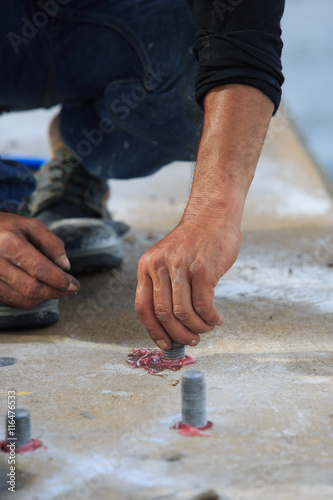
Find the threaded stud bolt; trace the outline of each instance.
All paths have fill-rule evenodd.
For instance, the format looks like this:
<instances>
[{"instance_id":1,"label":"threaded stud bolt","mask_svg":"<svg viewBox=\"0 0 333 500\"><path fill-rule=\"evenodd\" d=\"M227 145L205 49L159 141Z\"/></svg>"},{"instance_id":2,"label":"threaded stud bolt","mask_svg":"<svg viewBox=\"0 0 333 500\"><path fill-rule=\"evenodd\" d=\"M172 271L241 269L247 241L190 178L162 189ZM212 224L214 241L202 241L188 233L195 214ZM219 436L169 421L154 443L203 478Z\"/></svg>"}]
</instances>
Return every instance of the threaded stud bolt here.
<instances>
[{"instance_id":1,"label":"threaded stud bolt","mask_svg":"<svg viewBox=\"0 0 333 500\"><path fill-rule=\"evenodd\" d=\"M168 350L163 350L162 353L162 358L166 360L183 359L185 356L185 345L174 342L173 343L172 347Z\"/></svg>"},{"instance_id":2,"label":"threaded stud bolt","mask_svg":"<svg viewBox=\"0 0 333 500\"><path fill-rule=\"evenodd\" d=\"M31 422L30 413L28 410L21 408L17 408L12 412L15 414L13 418L15 422L14 436L9 434L13 432L13 428L8 429L7 421L8 417L6 415L7 442L16 438L15 443L17 447L21 446L31 441Z\"/></svg>"},{"instance_id":3,"label":"threaded stud bolt","mask_svg":"<svg viewBox=\"0 0 333 500\"><path fill-rule=\"evenodd\" d=\"M205 427L207 423L206 414L206 390L205 377L202 372L195 370L187 370L182 377L181 383L182 405L182 423L199 428Z\"/></svg>"}]
</instances>

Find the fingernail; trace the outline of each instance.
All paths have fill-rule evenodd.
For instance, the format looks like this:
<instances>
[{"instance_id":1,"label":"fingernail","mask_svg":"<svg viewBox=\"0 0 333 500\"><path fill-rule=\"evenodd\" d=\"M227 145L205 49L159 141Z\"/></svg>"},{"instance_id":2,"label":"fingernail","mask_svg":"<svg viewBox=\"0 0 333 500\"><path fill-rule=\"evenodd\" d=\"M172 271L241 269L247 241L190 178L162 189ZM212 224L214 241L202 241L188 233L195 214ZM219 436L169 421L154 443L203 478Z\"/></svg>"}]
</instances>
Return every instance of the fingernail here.
<instances>
[{"instance_id":1,"label":"fingernail","mask_svg":"<svg viewBox=\"0 0 333 500\"><path fill-rule=\"evenodd\" d=\"M74 283L71 283L68 288L68 290L67 288L68 292L77 292L79 287L79 286Z\"/></svg>"},{"instance_id":2,"label":"fingernail","mask_svg":"<svg viewBox=\"0 0 333 500\"><path fill-rule=\"evenodd\" d=\"M69 270L71 266L69 261L66 255L64 254L59 258L59 262L61 267L67 270Z\"/></svg>"},{"instance_id":3,"label":"fingernail","mask_svg":"<svg viewBox=\"0 0 333 500\"><path fill-rule=\"evenodd\" d=\"M223 324L224 322L224 318L223 314L220 313L219 321L218 324L219 326Z\"/></svg>"},{"instance_id":4,"label":"fingernail","mask_svg":"<svg viewBox=\"0 0 333 500\"><path fill-rule=\"evenodd\" d=\"M190 343L190 345L195 346L199 343L199 341L194 339L194 341L193 339Z\"/></svg>"},{"instance_id":5,"label":"fingernail","mask_svg":"<svg viewBox=\"0 0 333 500\"><path fill-rule=\"evenodd\" d=\"M167 347L167 343L163 340L160 340L156 341L156 343L160 349L165 350L166 350L168 346Z\"/></svg>"}]
</instances>

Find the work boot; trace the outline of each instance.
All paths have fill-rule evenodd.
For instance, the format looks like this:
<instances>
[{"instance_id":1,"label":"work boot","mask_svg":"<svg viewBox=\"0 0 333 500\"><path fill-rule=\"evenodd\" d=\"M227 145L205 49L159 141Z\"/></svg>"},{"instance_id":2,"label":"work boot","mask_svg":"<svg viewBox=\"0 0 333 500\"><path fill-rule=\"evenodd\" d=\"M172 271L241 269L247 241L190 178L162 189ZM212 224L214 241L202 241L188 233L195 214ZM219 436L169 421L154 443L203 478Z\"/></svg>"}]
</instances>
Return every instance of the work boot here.
<instances>
[{"instance_id":1,"label":"work boot","mask_svg":"<svg viewBox=\"0 0 333 500\"><path fill-rule=\"evenodd\" d=\"M59 320L58 305L58 300L54 299L49 299L29 309L13 307L0 302L0 331L5 331L20 330L24 328L44 326L57 322Z\"/></svg>"},{"instance_id":2,"label":"work boot","mask_svg":"<svg viewBox=\"0 0 333 500\"><path fill-rule=\"evenodd\" d=\"M123 223L114 221L106 206L110 191L107 181L96 178L86 171L78 159L61 140L59 128L59 116L52 121L50 128L50 143L53 157L48 163L44 164L36 176L37 184L36 190L28 201L28 207L31 216L35 216L47 225L50 230L64 242L66 252L71 264L71 272L93 271L103 268L112 268L121 264L123 259L123 243L120 237L128 230L128 226Z\"/></svg>"}]
</instances>

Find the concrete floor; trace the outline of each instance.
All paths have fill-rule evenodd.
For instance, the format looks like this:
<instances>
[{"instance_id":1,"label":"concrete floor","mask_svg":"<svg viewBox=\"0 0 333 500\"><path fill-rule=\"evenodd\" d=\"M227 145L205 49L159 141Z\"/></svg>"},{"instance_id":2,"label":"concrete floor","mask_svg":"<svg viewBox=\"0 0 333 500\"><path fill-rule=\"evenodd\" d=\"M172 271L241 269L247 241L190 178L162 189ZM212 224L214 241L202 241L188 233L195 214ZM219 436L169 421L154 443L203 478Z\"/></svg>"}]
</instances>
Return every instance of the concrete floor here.
<instances>
[{"instance_id":1,"label":"concrete floor","mask_svg":"<svg viewBox=\"0 0 333 500\"><path fill-rule=\"evenodd\" d=\"M216 303L226 316L225 325L202 337L200 345L186 350L198 358L197 367L207 375L208 417L214 424L209 437L183 437L170 427L180 419L180 372L164 372L156 377L126 365L127 354L134 347L154 347L136 316L133 305L136 282L136 267L139 256L178 222L189 191L191 166L178 163L145 180L112 183L114 196L110 205L116 214L132 225L132 231L125 237L126 257L123 267L117 271L80 277L81 290L77 297L68 297L60 303L61 319L58 324L41 330L1 334L0 355L17 358L17 364L0 368L0 414L5 416L7 390L13 388L20 393L18 405L31 410L34 437L42 440L46 447L17 457L19 473L16 499L187 500L325 500L333 499L333 354L332 329L333 287L333 205L329 185L299 142L286 113L273 120L267 142L247 204L243 226L243 243L238 261L216 288ZM0 453L0 470L7 471L6 455ZM0 498L11 498L3 490ZM4 423L0 430L0 439L5 430Z\"/></svg>"}]
</instances>

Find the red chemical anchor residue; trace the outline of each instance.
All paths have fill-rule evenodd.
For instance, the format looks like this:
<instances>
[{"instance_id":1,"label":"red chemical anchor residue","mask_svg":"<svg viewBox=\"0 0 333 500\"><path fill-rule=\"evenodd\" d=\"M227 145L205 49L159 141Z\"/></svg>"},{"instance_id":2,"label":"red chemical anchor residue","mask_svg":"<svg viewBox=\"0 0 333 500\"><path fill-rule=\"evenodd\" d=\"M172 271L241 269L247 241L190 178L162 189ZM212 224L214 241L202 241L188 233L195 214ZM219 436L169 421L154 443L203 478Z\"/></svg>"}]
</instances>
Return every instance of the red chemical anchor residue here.
<instances>
[{"instance_id":1,"label":"red chemical anchor residue","mask_svg":"<svg viewBox=\"0 0 333 500\"><path fill-rule=\"evenodd\" d=\"M23 445L15 447L15 454L24 453L29 451L33 451L38 448L42 447L45 449L47 448L42 446L44 445L43 444L39 439L33 438L27 443ZM0 441L0 451L7 453L10 453L11 450L6 440L2 440L4 441Z\"/></svg>"},{"instance_id":2,"label":"red chemical anchor residue","mask_svg":"<svg viewBox=\"0 0 333 500\"><path fill-rule=\"evenodd\" d=\"M173 428L178 430L179 434L181 434L185 436L195 436L206 437L210 437L210 435L203 432L202 431L206 430L212 427L213 426L212 422L208 421L207 420L207 424L204 426L199 428L179 422L174 425Z\"/></svg>"},{"instance_id":3,"label":"red chemical anchor residue","mask_svg":"<svg viewBox=\"0 0 333 500\"><path fill-rule=\"evenodd\" d=\"M133 349L131 353L127 356L130 358L126 361L135 368L139 368L141 367L147 370L149 374L154 375L168 369L173 371L180 370L184 366L195 363L197 358L186 355L185 354L185 358L172 360L167 360L162 358L162 352L158 349L153 350L146 348L142 348L140 349Z\"/></svg>"}]
</instances>

